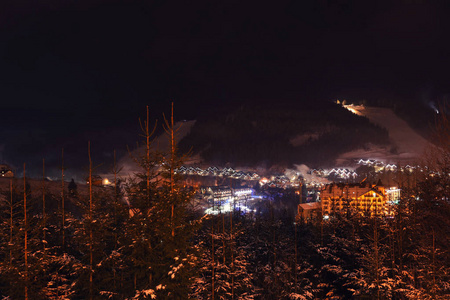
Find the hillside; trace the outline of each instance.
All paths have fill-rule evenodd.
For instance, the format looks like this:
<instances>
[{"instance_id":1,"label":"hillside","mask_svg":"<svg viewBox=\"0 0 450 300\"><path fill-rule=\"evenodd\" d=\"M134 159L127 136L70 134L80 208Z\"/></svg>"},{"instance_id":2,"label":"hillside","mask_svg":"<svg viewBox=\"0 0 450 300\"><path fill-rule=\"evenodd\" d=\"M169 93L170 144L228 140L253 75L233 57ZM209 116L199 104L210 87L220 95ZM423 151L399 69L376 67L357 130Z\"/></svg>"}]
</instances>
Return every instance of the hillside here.
<instances>
[{"instance_id":1,"label":"hillside","mask_svg":"<svg viewBox=\"0 0 450 300\"><path fill-rule=\"evenodd\" d=\"M195 123L190 132L180 142L180 150L185 151L192 148L193 154L200 154L206 163L222 165L228 163L236 165L252 167L259 166L268 167L278 165L286 167L301 163L315 166L333 164L335 159L341 154L371 144L389 146L389 136L387 130L370 122L367 118L353 114L341 106L331 102L321 102L295 106L274 103L262 106L254 106L243 105L230 112L226 112L204 116Z\"/></svg>"},{"instance_id":2,"label":"hillside","mask_svg":"<svg viewBox=\"0 0 450 300\"><path fill-rule=\"evenodd\" d=\"M392 147L383 147L371 145L365 149L356 149L341 155L337 161L337 165L348 165L348 163L356 159L374 159L388 163L396 163L400 162L411 163L421 157L427 147L430 147L430 143L423 137L404 120L395 114L392 109L380 107L368 107L360 105L351 105L346 107L357 114L365 117L375 124L387 129L389 133L389 137Z\"/></svg>"}]
</instances>

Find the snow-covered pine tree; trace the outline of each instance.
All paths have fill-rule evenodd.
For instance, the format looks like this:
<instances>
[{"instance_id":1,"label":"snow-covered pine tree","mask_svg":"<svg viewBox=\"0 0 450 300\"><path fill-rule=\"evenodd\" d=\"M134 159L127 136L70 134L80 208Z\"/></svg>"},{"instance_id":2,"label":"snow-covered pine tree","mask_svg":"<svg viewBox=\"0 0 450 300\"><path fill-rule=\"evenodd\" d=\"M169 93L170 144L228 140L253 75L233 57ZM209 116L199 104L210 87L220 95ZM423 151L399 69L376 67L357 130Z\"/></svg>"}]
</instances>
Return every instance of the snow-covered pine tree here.
<instances>
[{"instance_id":1,"label":"snow-covered pine tree","mask_svg":"<svg viewBox=\"0 0 450 300\"><path fill-rule=\"evenodd\" d=\"M121 239L122 235L116 236L116 226L123 228L123 223L126 223L127 213L127 207L124 203L120 206L115 200L114 191L109 189L97 188L92 185L92 176L94 168L90 154L90 142L88 151L89 161L89 194L78 199L79 208L82 213L81 219L76 219L66 218L67 223L73 222L74 226L72 233L73 237L72 241L72 248L77 250L72 252L75 258L79 260L77 267L78 279L75 283L76 296L87 299L93 299L101 297L118 299L123 297L114 281L116 268L115 269L116 262L120 260L122 256L118 251L116 238ZM121 218L117 217L120 213ZM121 231L119 232L125 234L125 232ZM69 242L70 238L65 240Z\"/></svg>"},{"instance_id":2,"label":"snow-covered pine tree","mask_svg":"<svg viewBox=\"0 0 450 300\"><path fill-rule=\"evenodd\" d=\"M246 246L242 238L245 233L240 223L234 224L232 234L229 226L225 232L216 230L211 240L211 226L214 224L221 224L222 215L210 218L198 235L197 247L201 253L198 266L199 270L199 275L191 286L192 290L190 297L196 299L211 299L213 279L212 279L214 267L214 299L255 299L258 294L254 286L254 275L250 269L251 258L252 254ZM214 253L211 251L212 247L212 243L214 243ZM214 255L214 265L212 265L212 255ZM225 250L222 246L225 245Z\"/></svg>"},{"instance_id":3,"label":"snow-covered pine tree","mask_svg":"<svg viewBox=\"0 0 450 300\"><path fill-rule=\"evenodd\" d=\"M156 150L152 144L151 136L157 126L150 130L149 125L150 121L147 106L147 120L141 123L145 145L145 152L134 159L141 168L143 172L128 180L126 190L130 207L130 243L126 250L129 267L126 271L133 284L134 296L138 298L148 298L153 295L169 299L185 298L188 293L195 256L191 246L192 235L197 225L188 218L187 209L192 194L181 185L179 175L174 172L182 163L182 159L177 152L176 141L177 130L174 126L172 114L170 122L166 120L165 130L169 138L170 149L166 152Z\"/></svg>"},{"instance_id":4,"label":"snow-covered pine tree","mask_svg":"<svg viewBox=\"0 0 450 300\"><path fill-rule=\"evenodd\" d=\"M1 247L1 256L7 258L2 260L0 271L0 284L3 295L13 298L44 299L46 298L43 292L46 282L39 277L42 272L42 232L43 228L41 212L37 207L37 203L40 203L39 199L32 195L30 186L25 175L22 181L11 179L7 205L3 205L2 210L3 215L7 214L7 222L3 222L1 226L7 226L8 242Z\"/></svg>"},{"instance_id":5,"label":"snow-covered pine tree","mask_svg":"<svg viewBox=\"0 0 450 300\"><path fill-rule=\"evenodd\" d=\"M0 215L1 213L0 233L0 297L13 297L13 295L21 295L22 290L18 290L13 283L16 282L20 282L20 278L18 260L18 253L19 249L18 245L20 242L19 238L20 223L19 219L21 210L19 205L21 196L16 189L16 185L12 182L16 180L11 178L8 191L2 191L0 202Z\"/></svg>"}]
</instances>

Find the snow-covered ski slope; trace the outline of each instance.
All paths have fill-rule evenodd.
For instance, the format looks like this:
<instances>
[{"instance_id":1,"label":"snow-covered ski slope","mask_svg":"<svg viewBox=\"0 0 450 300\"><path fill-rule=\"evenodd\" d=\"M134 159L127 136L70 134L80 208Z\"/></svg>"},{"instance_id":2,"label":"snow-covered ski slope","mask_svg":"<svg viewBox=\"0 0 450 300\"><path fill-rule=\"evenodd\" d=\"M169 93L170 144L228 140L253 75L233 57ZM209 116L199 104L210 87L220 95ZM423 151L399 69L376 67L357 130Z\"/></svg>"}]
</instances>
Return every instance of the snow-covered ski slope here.
<instances>
[{"instance_id":1,"label":"snow-covered ski slope","mask_svg":"<svg viewBox=\"0 0 450 300\"><path fill-rule=\"evenodd\" d=\"M393 147L383 147L370 145L364 149L355 150L344 154L339 157L337 161L338 166L350 163L356 159L374 159L389 163L398 163L396 162L412 163L419 159L423 154L425 149L429 146L429 142L412 129L404 120L400 118L389 108L369 107L358 105L345 105L345 107L354 113L368 118L371 122L387 129L389 133L389 137L396 151L392 151Z\"/></svg>"}]
</instances>

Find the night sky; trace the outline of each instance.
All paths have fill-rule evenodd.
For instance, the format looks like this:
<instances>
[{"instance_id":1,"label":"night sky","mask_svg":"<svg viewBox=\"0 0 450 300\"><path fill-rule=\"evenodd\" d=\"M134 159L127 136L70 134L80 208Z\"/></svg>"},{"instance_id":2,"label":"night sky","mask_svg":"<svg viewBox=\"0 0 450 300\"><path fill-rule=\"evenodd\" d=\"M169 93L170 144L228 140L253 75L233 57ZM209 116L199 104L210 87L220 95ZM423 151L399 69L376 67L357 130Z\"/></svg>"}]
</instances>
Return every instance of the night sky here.
<instances>
[{"instance_id":1,"label":"night sky","mask_svg":"<svg viewBox=\"0 0 450 300\"><path fill-rule=\"evenodd\" d=\"M92 140L94 161L109 165L113 148L123 155L127 145L134 145L139 138L138 117L145 115L145 106L149 105L152 117L160 119L162 112L169 112L170 102L174 101L176 119L194 119L214 111L217 106L227 108L244 103L261 106L270 101L295 102L341 99L359 100L384 97L397 101L410 103L448 101L450 76L450 1L444 1L288 1L193 1L111 1L93 0L59 1L11 1L0 8L0 94L1 100L0 159L18 168L25 161L35 173L44 156L53 167L60 159L61 147L65 148L68 169L79 170L83 164L87 165L87 141Z\"/></svg>"}]
</instances>

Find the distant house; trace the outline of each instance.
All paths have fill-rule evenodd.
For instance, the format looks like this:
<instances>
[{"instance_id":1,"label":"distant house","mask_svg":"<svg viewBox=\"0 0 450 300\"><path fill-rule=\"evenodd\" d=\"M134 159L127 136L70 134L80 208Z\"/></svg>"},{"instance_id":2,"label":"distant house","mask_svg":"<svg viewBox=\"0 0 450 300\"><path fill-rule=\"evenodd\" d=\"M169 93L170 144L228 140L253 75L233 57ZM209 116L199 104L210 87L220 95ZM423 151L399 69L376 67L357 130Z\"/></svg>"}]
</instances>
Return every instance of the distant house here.
<instances>
[{"instance_id":1,"label":"distant house","mask_svg":"<svg viewBox=\"0 0 450 300\"><path fill-rule=\"evenodd\" d=\"M14 177L14 173L13 172L9 166L5 164L0 164L0 177L3 177L10 178Z\"/></svg>"},{"instance_id":2,"label":"distant house","mask_svg":"<svg viewBox=\"0 0 450 300\"><path fill-rule=\"evenodd\" d=\"M92 185L95 186L102 186L103 182L103 180L101 176L97 175L92 175ZM86 184L90 185L89 184L89 176L86 180Z\"/></svg>"},{"instance_id":3,"label":"distant house","mask_svg":"<svg viewBox=\"0 0 450 300\"><path fill-rule=\"evenodd\" d=\"M321 214L322 207L320 202L312 202L308 203L302 203L298 205L297 220L297 221L301 221L307 223L309 223L318 218Z\"/></svg>"}]
</instances>

